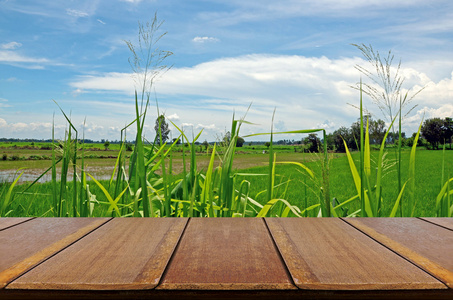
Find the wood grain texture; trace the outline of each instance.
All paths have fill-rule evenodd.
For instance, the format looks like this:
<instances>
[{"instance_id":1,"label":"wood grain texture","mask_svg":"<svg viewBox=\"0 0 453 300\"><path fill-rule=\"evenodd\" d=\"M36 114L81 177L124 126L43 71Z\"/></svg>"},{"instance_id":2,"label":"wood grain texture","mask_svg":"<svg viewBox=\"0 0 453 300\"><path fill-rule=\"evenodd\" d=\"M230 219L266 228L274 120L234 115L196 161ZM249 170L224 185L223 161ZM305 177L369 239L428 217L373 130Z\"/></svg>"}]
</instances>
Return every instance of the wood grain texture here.
<instances>
[{"instance_id":1,"label":"wood grain texture","mask_svg":"<svg viewBox=\"0 0 453 300\"><path fill-rule=\"evenodd\" d=\"M1 219L0 217L0 231L12 226L25 222L32 219L33 218L27 218L23 217L17 218L6 218L2 217Z\"/></svg>"},{"instance_id":2,"label":"wood grain texture","mask_svg":"<svg viewBox=\"0 0 453 300\"><path fill-rule=\"evenodd\" d=\"M355 219L346 219L346 221L367 234L381 243L422 268L443 282L451 288L453 288L453 232L442 227L424 221L419 219L411 218L359 218Z\"/></svg>"},{"instance_id":3,"label":"wood grain texture","mask_svg":"<svg viewBox=\"0 0 453 300\"><path fill-rule=\"evenodd\" d=\"M443 217L445 218L421 218L421 219L426 221L443 227L453 231L453 218L449 217L451 218Z\"/></svg>"},{"instance_id":4,"label":"wood grain texture","mask_svg":"<svg viewBox=\"0 0 453 300\"><path fill-rule=\"evenodd\" d=\"M37 218L0 231L0 288L2 288L12 280L18 276L85 235L108 221L108 218Z\"/></svg>"},{"instance_id":5,"label":"wood grain texture","mask_svg":"<svg viewBox=\"0 0 453 300\"><path fill-rule=\"evenodd\" d=\"M296 285L302 289L337 290L429 289L446 289L445 285L435 279L415 266L347 224L340 219L334 218L299 219L291 218L265 218L266 222L275 241L291 274Z\"/></svg>"},{"instance_id":6,"label":"wood grain texture","mask_svg":"<svg viewBox=\"0 0 453 300\"><path fill-rule=\"evenodd\" d=\"M8 285L7 289L48 289L71 290L129 290L152 289L157 285L188 220L184 218L129 218L125 219L116 218L97 230L53 257Z\"/></svg>"},{"instance_id":7,"label":"wood grain texture","mask_svg":"<svg viewBox=\"0 0 453 300\"><path fill-rule=\"evenodd\" d=\"M156 289L163 289L172 290L176 289L195 290L245 290L268 289L296 289L290 279L266 227L263 219L231 218L192 218L189 223L178 247L165 273L161 285Z\"/></svg>"}]
</instances>

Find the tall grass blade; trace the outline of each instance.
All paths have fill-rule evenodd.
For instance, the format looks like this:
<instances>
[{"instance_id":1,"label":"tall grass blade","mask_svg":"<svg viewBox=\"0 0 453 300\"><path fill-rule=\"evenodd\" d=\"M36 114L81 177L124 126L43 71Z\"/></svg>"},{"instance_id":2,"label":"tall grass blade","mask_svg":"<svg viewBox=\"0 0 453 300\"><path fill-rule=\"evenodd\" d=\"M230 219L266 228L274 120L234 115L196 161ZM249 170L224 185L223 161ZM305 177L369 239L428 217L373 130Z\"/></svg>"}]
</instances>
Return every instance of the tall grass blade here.
<instances>
[{"instance_id":1,"label":"tall grass blade","mask_svg":"<svg viewBox=\"0 0 453 300\"><path fill-rule=\"evenodd\" d=\"M391 129L398 115L396 115L389 126L389 127L384 135L380 148L378 158L378 167L376 179L376 198L378 202L377 204L378 208L378 214L380 214L382 207L382 181L383 173L382 175L383 169L383 160L385 145L386 140Z\"/></svg>"},{"instance_id":2,"label":"tall grass blade","mask_svg":"<svg viewBox=\"0 0 453 300\"><path fill-rule=\"evenodd\" d=\"M366 205L365 197L364 176L364 141L363 120L363 109L362 86L362 82L360 82L360 167L359 165L360 171L360 189L359 194L360 192L361 206L361 211L362 217L366 217L366 209L365 205Z\"/></svg>"},{"instance_id":3,"label":"tall grass blade","mask_svg":"<svg viewBox=\"0 0 453 300\"><path fill-rule=\"evenodd\" d=\"M9 188L4 197L2 195L3 201L3 202L1 206L0 215L0 217L5 217L6 215L6 210L13 197L12 190L13 192L14 187L24 173L23 171L19 176L16 177L16 178L11 184Z\"/></svg>"},{"instance_id":4,"label":"tall grass blade","mask_svg":"<svg viewBox=\"0 0 453 300\"><path fill-rule=\"evenodd\" d=\"M436 203L437 217L444 217L451 216L451 211L449 207L448 208L449 202L448 204L449 197L452 193L449 186L452 181L453 183L453 177L446 181L446 182L443 186L436 199Z\"/></svg>"},{"instance_id":5,"label":"tall grass blade","mask_svg":"<svg viewBox=\"0 0 453 300\"><path fill-rule=\"evenodd\" d=\"M408 198L407 207L404 216L409 217L413 217L416 203L415 202L415 157L416 149L423 122L423 119L420 124L414 140L410 154L409 166L408 179L409 183Z\"/></svg>"},{"instance_id":6,"label":"tall grass blade","mask_svg":"<svg viewBox=\"0 0 453 300\"><path fill-rule=\"evenodd\" d=\"M55 126L54 122L54 118L55 116L53 114L52 133L52 167L51 165L52 171L52 179L51 183L52 187L52 198L54 217L58 217L59 216L59 212L57 190L56 169L55 145L54 130Z\"/></svg>"},{"instance_id":7,"label":"tall grass blade","mask_svg":"<svg viewBox=\"0 0 453 300\"><path fill-rule=\"evenodd\" d=\"M395 217L398 210L401 199L405 188L408 181L406 181L402 187L397 198L393 208L389 216L390 217Z\"/></svg>"},{"instance_id":8,"label":"tall grass blade","mask_svg":"<svg viewBox=\"0 0 453 300\"><path fill-rule=\"evenodd\" d=\"M291 205L287 200L283 199L272 199L265 204L258 214L257 217L263 217L267 216L270 210L276 203L280 202L287 206L295 216L300 217L301 217L301 213L300 209L296 206Z\"/></svg>"},{"instance_id":9,"label":"tall grass blade","mask_svg":"<svg viewBox=\"0 0 453 300\"><path fill-rule=\"evenodd\" d=\"M95 179L92 175L88 174L98 187L99 187L106 197L110 204L109 209L108 207L108 212L112 212L114 211L116 212L116 216L121 216L117 203L120 199L122 195L126 192L127 188L123 190L119 196L114 200L109 193L101 183Z\"/></svg>"},{"instance_id":10,"label":"tall grass blade","mask_svg":"<svg viewBox=\"0 0 453 300\"><path fill-rule=\"evenodd\" d=\"M343 140L345 147L346 153L348 160L349 165L356 189L361 201L361 206L364 211L365 212L361 212L361 216L365 217L366 216L371 217L375 216L373 215L373 211L371 208L368 196L364 191L362 188L362 179L356 167L353 159L349 151L346 141Z\"/></svg>"},{"instance_id":11,"label":"tall grass blade","mask_svg":"<svg viewBox=\"0 0 453 300\"><path fill-rule=\"evenodd\" d=\"M146 112L141 118L138 108L138 103L137 92L135 92L135 103L137 123L137 129L136 142L135 149L137 157L135 162L137 165L136 170L137 168L138 186L141 188L143 212L144 217L154 216L153 207L149 201L147 183L147 177L146 179L147 172L145 164L144 149L142 134ZM146 107L148 104L146 102Z\"/></svg>"}]
</instances>

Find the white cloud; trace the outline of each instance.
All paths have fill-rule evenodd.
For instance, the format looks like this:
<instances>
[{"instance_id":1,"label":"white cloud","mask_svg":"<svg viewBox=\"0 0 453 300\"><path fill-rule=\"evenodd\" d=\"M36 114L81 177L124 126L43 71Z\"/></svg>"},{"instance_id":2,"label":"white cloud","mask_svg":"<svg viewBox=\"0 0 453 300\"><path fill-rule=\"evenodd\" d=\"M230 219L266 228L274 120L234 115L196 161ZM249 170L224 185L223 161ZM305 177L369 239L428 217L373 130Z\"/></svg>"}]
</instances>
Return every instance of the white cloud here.
<instances>
[{"instance_id":1,"label":"white cloud","mask_svg":"<svg viewBox=\"0 0 453 300\"><path fill-rule=\"evenodd\" d=\"M419 109L411 116L404 119L403 124L404 126L402 131L406 130L406 136L410 136L413 132L417 132L419 126L421 122L427 119L439 117L438 118L453 117L453 104L447 103L435 108L424 106L423 108Z\"/></svg>"},{"instance_id":2,"label":"white cloud","mask_svg":"<svg viewBox=\"0 0 453 300\"><path fill-rule=\"evenodd\" d=\"M348 58L330 59L326 57L313 57L257 54L220 59L199 64L192 67L170 69L155 85L161 105L168 111L170 116L176 115L184 122L183 126L203 126L207 129L230 127L232 113L236 110L236 118L241 117L251 102L253 102L246 120L261 125L257 127L248 127L250 131L269 131L273 111L276 107L276 113L274 123L289 130L320 128L332 131L342 126L348 126L357 119L359 112L347 103L357 104L359 100L359 92L351 88L360 78L360 73L353 67L357 64L366 64L361 58ZM409 68L402 68L400 73L408 77L407 86L419 87L428 83L427 88L414 99L413 103L437 109L451 102L453 95L453 75L434 83L425 73ZM132 94L134 89L130 73L107 73L102 75L81 77L70 85L88 91L108 91ZM364 102L365 107L378 118L384 119L379 110L366 96ZM418 125L408 122L408 132ZM203 125L198 122L201 114L203 118Z\"/></svg>"},{"instance_id":3,"label":"white cloud","mask_svg":"<svg viewBox=\"0 0 453 300\"><path fill-rule=\"evenodd\" d=\"M0 48L2 49L9 50L13 50L18 48L22 46L22 44L17 42L10 42L8 43L0 44Z\"/></svg>"},{"instance_id":4,"label":"white cloud","mask_svg":"<svg viewBox=\"0 0 453 300\"><path fill-rule=\"evenodd\" d=\"M103 21L99 19L97 19L98 22L103 25L105 25L107 24Z\"/></svg>"},{"instance_id":5,"label":"white cloud","mask_svg":"<svg viewBox=\"0 0 453 300\"><path fill-rule=\"evenodd\" d=\"M69 15L77 18L87 17L90 15L87 13L79 10L71 9L66 9L66 13Z\"/></svg>"},{"instance_id":6,"label":"white cloud","mask_svg":"<svg viewBox=\"0 0 453 300\"><path fill-rule=\"evenodd\" d=\"M322 123L318 123L315 128L321 128L327 130L333 130L337 129L335 123L329 120L326 120Z\"/></svg>"},{"instance_id":7,"label":"white cloud","mask_svg":"<svg viewBox=\"0 0 453 300\"><path fill-rule=\"evenodd\" d=\"M103 75L97 76L90 75L86 76L81 76L75 81L70 84L73 87L88 90L118 91L130 94L134 94L134 82L132 76L132 74L126 73L111 72Z\"/></svg>"},{"instance_id":8,"label":"white cloud","mask_svg":"<svg viewBox=\"0 0 453 300\"><path fill-rule=\"evenodd\" d=\"M194 38L193 39L192 41L197 43L214 42L218 42L219 40L218 38L212 37L206 37L208 36L200 37L198 36Z\"/></svg>"},{"instance_id":9,"label":"white cloud","mask_svg":"<svg viewBox=\"0 0 453 300\"><path fill-rule=\"evenodd\" d=\"M168 118L168 119L173 121L174 120L178 120L181 118L177 115L179 114L173 113L175 114L172 114L166 117Z\"/></svg>"},{"instance_id":10,"label":"white cloud","mask_svg":"<svg viewBox=\"0 0 453 300\"><path fill-rule=\"evenodd\" d=\"M218 129L217 128L215 124L205 125L201 124L197 124L196 129L214 130Z\"/></svg>"},{"instance_id":11,"label":"white cloud","mask_svg":"<svg viewBox=\"0 0 453 300\"><path fill-rule=\"evenodd\" d=\"M49 136L51 133L52 123L44 122L37 122L25 123L23 122L9 123L4 119L0 118L0 127L5 136L16 137L32 137L36 134L40 134L46 132ZM55 127L58 129L61 129L60 125Z\"/></svg>"},{"instance_id":12,"label":"white cloud","mask_svg":"<svg viewBox=\"0 0 453 300\"><path fill-rule=\"evenodd\" d=\"M21 63L47 63L51 62L48 59L44 58L36 58L24 56L12 51L0 51L0 62Z\"/></svg>"}]
</instances>

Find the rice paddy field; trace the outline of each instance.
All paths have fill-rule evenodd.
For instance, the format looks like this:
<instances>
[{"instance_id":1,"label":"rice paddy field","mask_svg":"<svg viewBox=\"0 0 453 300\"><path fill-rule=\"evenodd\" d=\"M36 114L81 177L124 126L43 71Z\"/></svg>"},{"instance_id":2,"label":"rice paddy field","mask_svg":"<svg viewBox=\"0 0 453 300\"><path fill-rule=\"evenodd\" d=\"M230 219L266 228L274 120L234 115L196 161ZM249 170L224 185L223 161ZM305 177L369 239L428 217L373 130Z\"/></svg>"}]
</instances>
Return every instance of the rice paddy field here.
<instances>
[{"instance_id":1,"label":"rice paddy field","mask_svg":"<svg viewBox=\"0 0 453 300\"><path fill-rule=\"evenodd\" d=\"M0 173L10 177L10 183L1 183L0 190L3 199L17 175L17 170L25 167L22 177L30 180L17 182L12 190L13 195L4 214L11 216L41 216L46 217L55 216L53 201L53 186L51 172L38 183L30 186L35 179L52 165L52 150L39 149L51 144L35 145L34 149L28 149L22 145L0 144L1 152L11 158L14 154L26 160L0 160ZM291 205L298 208L301 213L305 208L316 207L299 214L301 216L314 217L320 214L319 204L321 200L323 159L323 155L316 153L300 153L296 146L273 146L275 161L273 199L284 199ZM445 182L453 173L453 151L437 151L418 148L415 157L415 209L412 216L427 217L437 217L436 200ZM121 153L119 145L111 146L109 150L104 150L102 144L84 145L87 150L84 154L84 169L99 181L97 185L89 176L86 183L93 200L90 204L92 208L91 216L101 216L112 215L109 199L100 186L104 186L110 196L115 194L115 182L110 180L118 157ZM269 162L269 149L264 146L245 146L236 149L232 168L235 179L235 189L239 189L241 182L249 182L248 197L256 201L264 207L268 200L267 188L269 184L270 171ZM330 197L334 206L353 198L357 193L347 156L343 153L328 153ZM384 172L382 180L382 216L389 216L399 193L398 188L398 175L395 168L397 153L395 149L386 149L385 162L388 168ZM172 165L171 174L168 169L166 174L174 182L182 182L183 164L183 147L179 145L173 149L171 160ZM204 177L210 166L213 147L211 145L208 152L201 148L195 152L196 169ZM358 197L336 210L340 216L360 215L361 201ZM402 148L402 177L407 179L408 175L411 148ZM287 204L276 203L266 216L281 216ZM314 177L307 176L307 172L297 164L279 164L279 162L290 162L302 164L313 171ZM188 150L184 155L186 170L190 170L191 154ZM222 155L214 157L212 169L222 166ZM125 153L125 171L129 171L130 157L133 152L129 151ZM74 195L74 182L70 180L67 184L67 195ZM352 152L352 158L359 166L360 152ZM377 162L379 151L371 151L371 160ZM55 165L57 178L61 176L61 162ZM62 205L68 205L72 197L66 195ZM28 159L35 156L48 157L47 159ZM156 170L157 176L163 176L160 168ZM166 165L170 164L170 157L165 157ZM77 168L80 172L81 162L79 158ZM289 211L287 216L297 216L293 212ZM58 191L62 182L57 179ZM128 215L127 208L122 215ZM440 170L444 170L444 179ZM73 173L70 166L69 174Z\"/></svg>"}]
</instances>

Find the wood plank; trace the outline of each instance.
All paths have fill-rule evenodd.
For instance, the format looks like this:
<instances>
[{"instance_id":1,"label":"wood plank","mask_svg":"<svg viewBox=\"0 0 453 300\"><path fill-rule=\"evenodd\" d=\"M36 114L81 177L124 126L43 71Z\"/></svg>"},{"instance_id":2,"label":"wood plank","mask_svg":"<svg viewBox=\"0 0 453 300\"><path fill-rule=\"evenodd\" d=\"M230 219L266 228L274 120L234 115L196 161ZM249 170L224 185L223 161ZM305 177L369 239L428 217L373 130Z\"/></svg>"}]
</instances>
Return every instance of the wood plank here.
<instances>
[{"instance_id":1,"label":"wood plank","mask_svg":"<svg viewBox=\"0 0 453 300\"><path fill-rule=\"evenodd\" d=\"M346 221L367 234L384 245L416 264L446 284L453 289L453 232L445 228L414 218L358 218L356 219L347 219Z\"/></svg>"},{"instance_id":2,"label":"wood plank","mask_svg":"<svg viewBox=\"0 0 453 300\"><path fill-rule=\"evenodd\" d=\"M282 289L296 289L290 279L266 227L263 219L231 218L191 218L175 254L170 262L162 281L157 289L173 290L177 289L192 290L231 290Z\"/></svg>"},{"instance_id":3,"label":"wood plank","mask_svg":"<svg viewBox=\"0 0 453 300\"><path fill-rule=\"evenodd\" d=\"M441 226L450 230L453 230L453 218L450 218L444 217L442 218L421 218L421 219L434 224Z\"/></svg>"},{"instance_id":4,"label":"wood plank","mask_svg":"<svg viewBox=\"0 0 453 300\"><path fill-rule=\"evenodd\" d=\"M2 288L11 281L18 276L72 243L108 221L108 218L37 218L6 229L0 232L0 288Z\"/></svg>"},{"instance_id":5,"label":"wood plank","mask_svg":"<svg viewBox=\"0 0 453 300\"><path fill-rule=\"evenodd\" d=\"M0 231L16 225L27 221L33 219L31 218L22 217L14 218L7 218L1 217L0 220Z\"/></svg>"},{"instance_id":6,"label":"wood plank","mask_svg":"<svg viewBox=\"0 0 453 300\"><path fill-rule=\"evenodd\" d=\"M184 218L115 218L88 236L57 254L53 257L8 285L7 289L49 289L72 290L129 290L152 289L157 285L184 229L188 219Z\"/></svg>"},{"instance_id":7,"label":"wood plank","mask_svg":"<svg viewBox=\"0 0 453 300\"><path fill-rule=\"evenodd\" d=\"M334 218L305 218L301 219L289 218L266 218L265 220L296 285L302 289L339 290L374 290L395 289L399 290L410 289L446 289L446 286L415 266L347 224L340 219Z\"/></svg>"}]
</instances>

